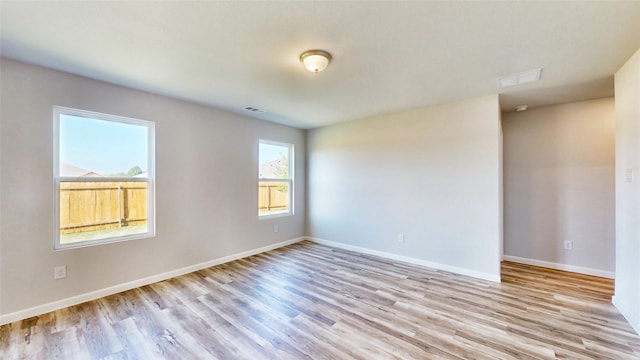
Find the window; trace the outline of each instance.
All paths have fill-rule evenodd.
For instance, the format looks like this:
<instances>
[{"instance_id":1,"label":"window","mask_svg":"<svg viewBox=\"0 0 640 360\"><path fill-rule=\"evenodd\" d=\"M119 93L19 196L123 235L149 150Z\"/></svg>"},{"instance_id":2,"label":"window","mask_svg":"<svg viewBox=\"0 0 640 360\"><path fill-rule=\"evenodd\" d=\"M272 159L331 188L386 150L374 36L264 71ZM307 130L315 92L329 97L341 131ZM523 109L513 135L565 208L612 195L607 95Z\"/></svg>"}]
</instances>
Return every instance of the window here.
<instances>
[{"instance_id":1,"label":"window","mask_svg":"<svg viewBox=\"0 0 640 360\"><path fill-rule=\"evenodd\" d=\"M55 202L55 249L65 249L155 236L154 177L154 123L146 121L67 108L54 107L54 181L57 194Z\"/></svg>"},{"instance_id":2,"label":"window","mask_svg":"<svg viewBox=\"0 0 640 360\"><path fill-rule=\"evenodd\" d=\"M259 194L258 209L259 216L288 215L293 214L292 200L293 172L291 165L293 162L293 145L263 140L259 140Z\"/></svg>"}]
</instances>

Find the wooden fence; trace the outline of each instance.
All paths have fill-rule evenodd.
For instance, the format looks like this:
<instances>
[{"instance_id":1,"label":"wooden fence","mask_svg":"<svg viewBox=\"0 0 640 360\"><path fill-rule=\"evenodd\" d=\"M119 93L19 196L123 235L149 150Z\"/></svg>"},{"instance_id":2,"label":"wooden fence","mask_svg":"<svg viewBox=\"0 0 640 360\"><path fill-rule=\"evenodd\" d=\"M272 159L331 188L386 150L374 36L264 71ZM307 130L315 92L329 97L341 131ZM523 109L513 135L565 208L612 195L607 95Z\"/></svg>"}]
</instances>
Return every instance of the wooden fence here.
<instances>
[{"instance_id":1,"label":"wooden fence","mask_svg":"<svg viewBox=\"0 0 640 360\"><path fill-rule=\"evenodd\" d=\"M288 182L259 182L259 212L279 211L288 210L289 206L288 195Z\"/></svg>"},{"instance_id":2,"label":"wooden fence","mask_svg":"<svg viewBox=\"0 0 640 360\"><path fill-rule=\"evenodd\" d=\"M146 224L147 219L147 182L61 182L60 187L60 234L66 234ZM284 211L288 210L289 206L287 182L259 182L259 212Z\"/></svg>"},{"instance_id":3,"label":"wooden fence","mask_svg":"<svg viewBox=\"0 0 640 360\"><path fill-rule=\"evenodd\" d=\"M146 224L147 219L147 182L61 182L60 187L60 233L65 234Z\"/></svg>"}]
</instances>

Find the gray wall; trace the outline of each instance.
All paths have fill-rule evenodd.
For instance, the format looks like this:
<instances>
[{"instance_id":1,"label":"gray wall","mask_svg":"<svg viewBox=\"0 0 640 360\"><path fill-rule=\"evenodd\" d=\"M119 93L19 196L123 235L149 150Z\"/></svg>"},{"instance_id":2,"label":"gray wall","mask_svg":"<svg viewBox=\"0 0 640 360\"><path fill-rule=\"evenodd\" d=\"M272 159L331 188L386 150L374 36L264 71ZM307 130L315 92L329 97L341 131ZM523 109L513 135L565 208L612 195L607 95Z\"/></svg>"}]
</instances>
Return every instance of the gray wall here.
<instances>
[{"instance_id":1,"label":"gray wall","mask_svg":"<svg viewBox=\"0 0 640 360\"><path fill-rule=\"evenodd\" d=\"M614 303L640 335L640 49L633 56L615 75L615 88L616 98L615 102L616 118L616 163L615 168L616 184L616 277ZM627 179L627 172L630 168L633 172L632 182Z\"/></svg>"},{"instance_id":2,"label":"gray wall","mask_svg":"<svg viewBox=\"0 0 640 360\"><path fill-rule=\"evenodd\" d=\"M615 260L614 174L615 152L615 114L613 98L600 99L531 109L524 112L503 113L505 190L505 259L604 276L613 277ZM573 250L564 250L564 241L573 241Z\"/></svg>"},{"instance_id":3,"label":"gray wall","mask_svg":"<svg viewBox=\"0 0 640 360\"><path fill-rule=\"evenodd\" d=\"M303 236L305 212L305 131L215 110L210 108L8 60L1 59L1 175L0 314L5 314L136 280ZM156 184L157 236L152 238L63 251L53 251L54 217L53 200L55 195L52 174L52 105L58 105L154 121L156 125ZM259 138L295 143L295 216L259 221L257 213L257 143ZM61 280L53 280L53 268L58 265L68 265L68 278ZM279 233L273 233L273 224L279 224Z\"/></svg>"},{"instance_id":4,"label":"gray wall","mask_svg":"<svg viewBox=\"0 0 640 360\"><path fill-rule=\"evenodd\" d=\"M492 279L499 279L501 222L500 179L500 115L497 95L479 98L311 130L307 136L308 158L308 234L312 237L347 245L416 259L457 269L460 273ZM405 243L398 242L398 233L404 233Z\"/></svg>"}]
</instances>

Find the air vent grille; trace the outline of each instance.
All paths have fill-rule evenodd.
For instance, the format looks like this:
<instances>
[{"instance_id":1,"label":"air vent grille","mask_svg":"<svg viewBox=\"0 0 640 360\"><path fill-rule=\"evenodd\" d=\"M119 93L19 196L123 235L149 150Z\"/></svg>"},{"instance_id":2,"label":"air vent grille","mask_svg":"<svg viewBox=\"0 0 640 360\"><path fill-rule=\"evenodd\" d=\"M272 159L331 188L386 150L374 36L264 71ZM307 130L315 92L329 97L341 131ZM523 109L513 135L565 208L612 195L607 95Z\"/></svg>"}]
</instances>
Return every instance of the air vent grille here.
<instances>
[{"instance_id":1,"label":"air vent grille","mask_svg":"<svg viewBox=\"0 0 640 360\"><path fill-rule=\"evenodd\" d=\"M541 77L542 68L534 69L513 74L504 76L498 78L498 88L504 88L522 84L530 82L539 81Z\"/></svg>"},{"instance_id":2,"label":"air vent grille","mask_svg":"<svg viewBox=\"0 0 640 360\"><path fill-rule=\"evenodd\" d=\"M252 112L257 112L261 113L265 112L264 110L254 107L250 106L246 106L245 108L244 106L244 110Z\"/></svg>"}]
</instances>

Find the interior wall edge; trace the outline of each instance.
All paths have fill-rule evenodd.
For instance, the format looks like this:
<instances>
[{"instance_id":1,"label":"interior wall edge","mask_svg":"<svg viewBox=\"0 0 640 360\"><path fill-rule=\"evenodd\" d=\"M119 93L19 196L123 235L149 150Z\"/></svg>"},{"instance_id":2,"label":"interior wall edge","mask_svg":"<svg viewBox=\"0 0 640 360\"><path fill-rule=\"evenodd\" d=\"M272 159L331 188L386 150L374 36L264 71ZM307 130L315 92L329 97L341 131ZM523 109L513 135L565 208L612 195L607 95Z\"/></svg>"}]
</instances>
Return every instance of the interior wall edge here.
<instances>
[{"instance_id":1,"label":"interior wall edge","mask_svg":"<svg viewBox=\"0 0 640 360\"><path fill-rule=\"evenodd\" d=\"M378 256L383 258L405 262L411 264L423 266L434 269L446 271L457 274L498 283L501 283L501 276L492 274L481 272L475 270L458 267L425 260L372 249L356 246L334 241L308 236L304 239L320 244L357 252L364 254Z\"/></svg>"},{"instance_id":2,"label":"interior wall edge","mask_svg":"<svg viewBox=\"0 0 640 360\"><path fill-rule=\"evenodd\" d=\"M18 321L82 303L154 283L166 280L221 264L248 257L293 244L305 240L304 236L265 246L215 259L147 277L98 290L58 300L44 304L6 314L0 314L0 325L4 325L13 322Z\"/></svg>"},{"instance_id":3,"label":"interior wall edge","mask_svg":"<svg viewBox=\"0 0 640 360\"><path fill-rule=\"evenodd\" d=\"M559 270L583 274L587 275L607 278L611 279L615 279L615 272L596 269L571 265L540 260L520 257L508 255L504 255L504 260L507 261L542 267Z\"/></svg>"},{"instance_id":4,"label":"interior wall edge","mask_svg":"<svg viewBox=\"0 0 640 360\"><path fill-rule=\"evenodd\" d=\"M629 325L633 328L638 335L640 335L640 319L634 319L631 313L628 312L625 307L620 304L620 300L618 296L614 295L612 298L612 303L616 308L623 316L627 321Z\"/></svg>"}]
</instances>

